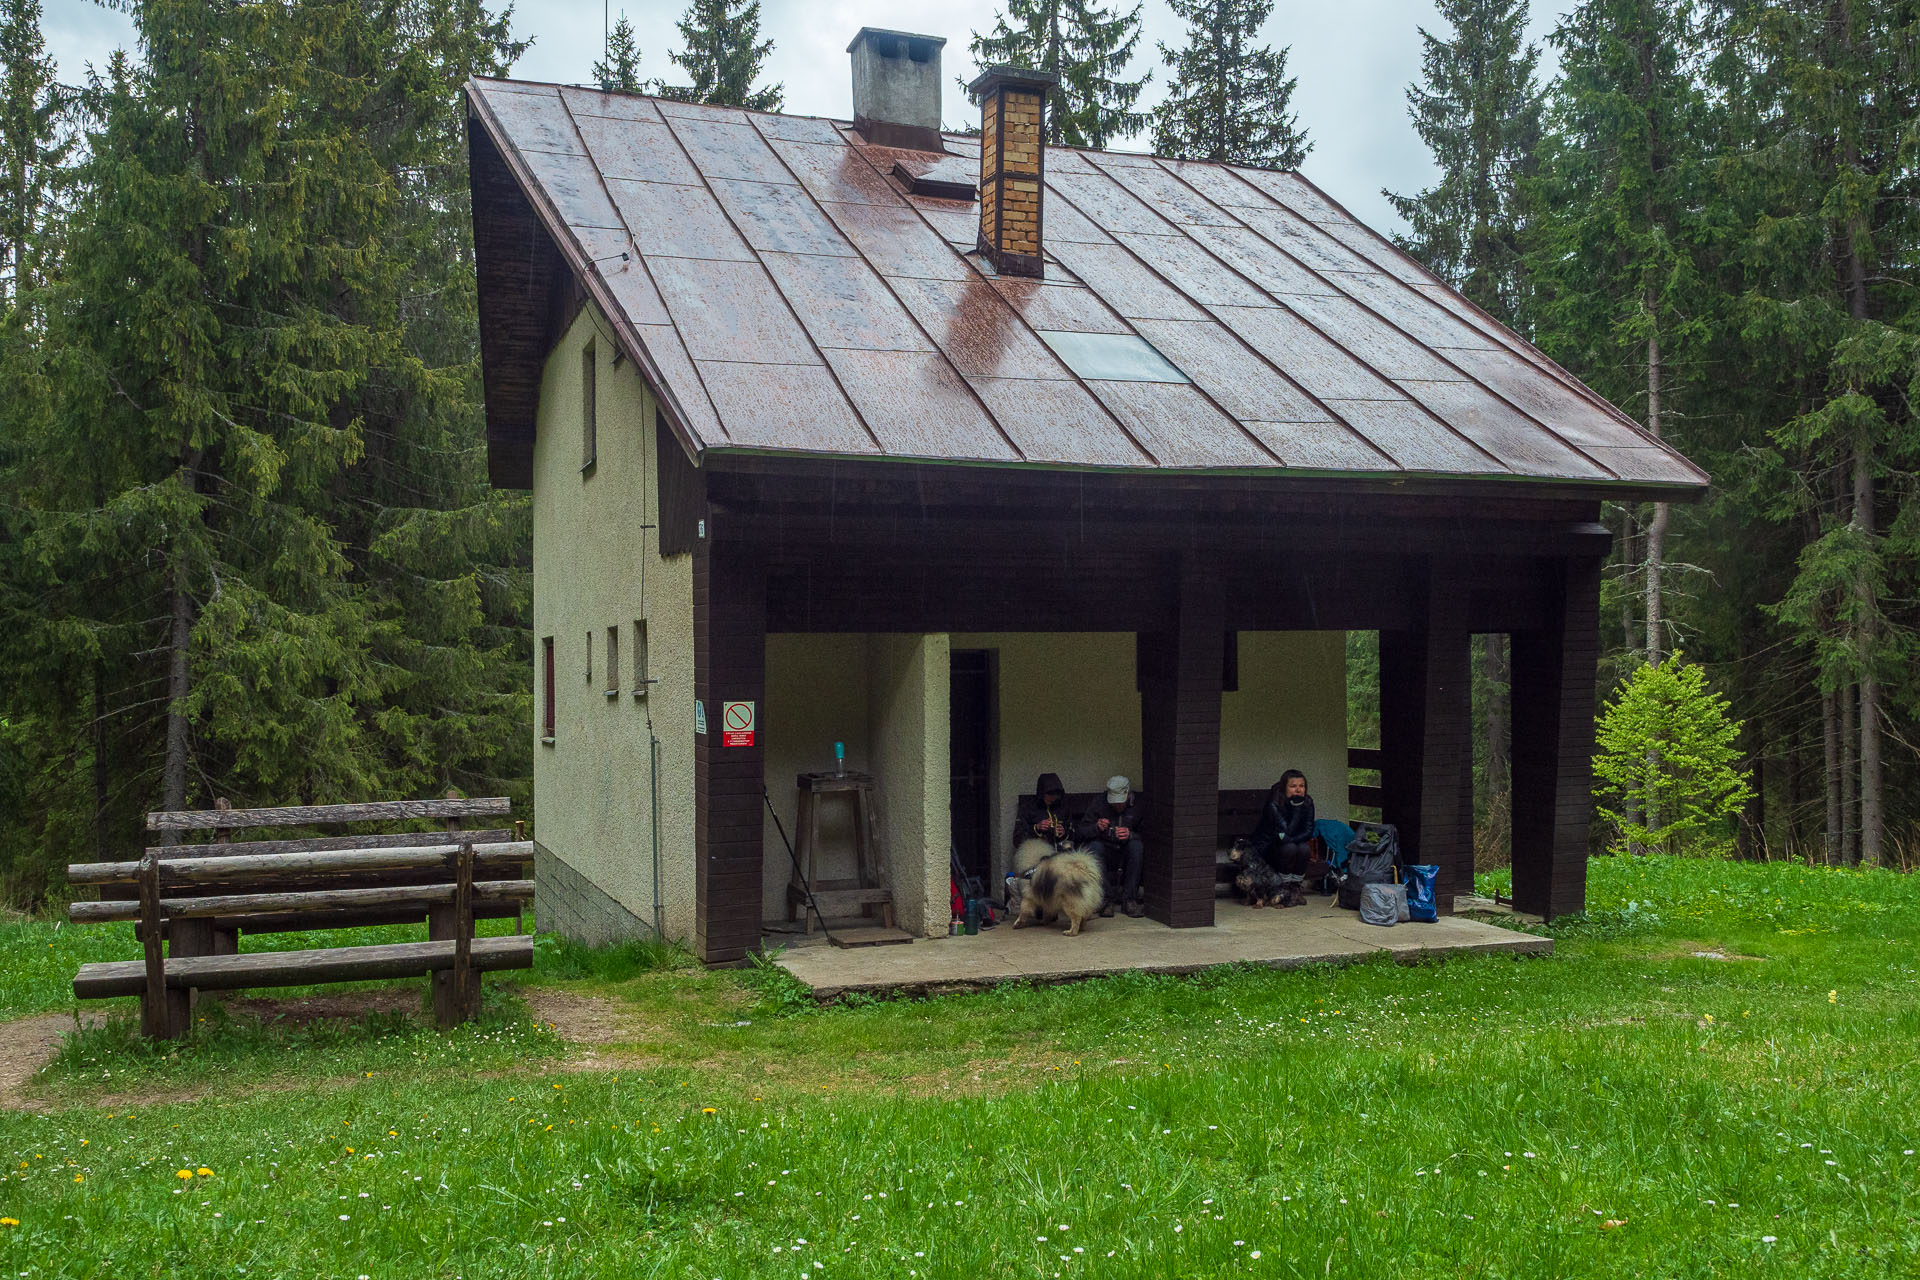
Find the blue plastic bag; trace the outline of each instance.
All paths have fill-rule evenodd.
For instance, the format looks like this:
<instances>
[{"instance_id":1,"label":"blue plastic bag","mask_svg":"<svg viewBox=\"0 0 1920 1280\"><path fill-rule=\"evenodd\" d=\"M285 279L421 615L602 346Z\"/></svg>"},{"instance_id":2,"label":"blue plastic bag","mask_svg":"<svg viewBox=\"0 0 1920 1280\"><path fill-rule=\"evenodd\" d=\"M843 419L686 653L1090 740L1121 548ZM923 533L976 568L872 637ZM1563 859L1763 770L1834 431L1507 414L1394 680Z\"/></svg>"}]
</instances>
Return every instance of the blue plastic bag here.
<instances>
[{"instance_id":1,"label":"blue plastic bag","mask_svg":"<svg viewBox=\"0 0 1920 1280\"><path fill-rule=\"evenodd\" d=\"M1435 922L1437 918L1436 887L1438 865L1414 865L1406 865L1403 870L1407 878L1408 903L1410 919L1415 922Z\"/></svg>"}]
</instances>

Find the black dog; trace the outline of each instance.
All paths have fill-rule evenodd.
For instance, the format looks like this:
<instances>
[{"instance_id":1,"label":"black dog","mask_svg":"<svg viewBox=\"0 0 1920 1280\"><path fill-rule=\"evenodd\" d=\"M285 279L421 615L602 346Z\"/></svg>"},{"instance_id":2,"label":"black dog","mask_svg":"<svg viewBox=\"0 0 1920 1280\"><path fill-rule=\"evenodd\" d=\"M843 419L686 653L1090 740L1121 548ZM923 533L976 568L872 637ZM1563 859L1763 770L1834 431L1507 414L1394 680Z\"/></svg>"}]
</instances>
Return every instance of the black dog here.
<instances>
[{"instance_id":1,"label":"black dog","mask_svg":"<svg viewBox=\"0 0 1920 1280\"><path fill-rule=\"evenodd\" d=\"M1282 886L1277 875L1263 857L1255 853L1247 839L1236 840L1229 854L1229 862L1235 869L1234 885L1248 906L1256 908L1281 904L1280 900L1286 886Z\"/></svg>"}]
</instances>

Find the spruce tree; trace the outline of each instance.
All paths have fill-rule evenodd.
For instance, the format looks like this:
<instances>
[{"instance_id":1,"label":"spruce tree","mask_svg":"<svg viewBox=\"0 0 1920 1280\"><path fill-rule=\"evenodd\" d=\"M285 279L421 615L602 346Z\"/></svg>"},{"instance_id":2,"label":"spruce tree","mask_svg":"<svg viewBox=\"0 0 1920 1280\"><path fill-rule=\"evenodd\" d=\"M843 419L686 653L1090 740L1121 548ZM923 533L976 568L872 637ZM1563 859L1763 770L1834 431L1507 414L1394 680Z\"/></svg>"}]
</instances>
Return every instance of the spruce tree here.
<instances>
[{"instance_id":1,"label":"spruce tree","mask_svg":"<svg viewBox=\"0 0 1920 1280\"><path fill-rule=\"evenodd\" d=\"M122 856L138 844L138 811L227 795L244 804L418 796L451 784L525 791L525 497L492 494L484 482L459 86L471 73L500 73L518 47L480 3L225 5L149 0L133 9L142 56L92 88L93 127L71 220L71 253L45 340L61 367L48 412L22 447L20 499L32 513L26 580L7 583L8 619L37 618L22 642L42 660L42 682L84 693L88 660L97 660L94 722L112 725L111 825ZM72 809L49 764L40 800Z\"/></svg>"},{"instance_id":2,"label":"spruce tree","mask_svg":"<svg viewBox=\"0 0 1920 1280\"><path fill-rule=\"evenodd\" d=\"M1141 5L1125 13L1099 7L1090 0L1008 0L989 35L973 33L969 50L979 66L1006 64L1056 74L1061 82L1049 97L1046 122L1047 144L1101 149L1138 132L1146 124L1146 114L1132 110L1152 73L1135 80L1122 79L1141 35Z\"/></svg>"},{"instance_id":3,"label":"spruce tree","mask_svg":"<svg viewBox=\"0 0 1920 1280\"><path fill-rule=\"evenodd\" d=\"M1694 209L1707 194L1702 183L1705 100L1695 76L1701 48L1688 0L1586 0L1565 17L1550 39L1561 51L1561 78L1556 86L1534 194L1536 216L1524 265L1533 292L1537 341L1616 404L1637 414L1654 437L1664 439L1713 330L1714 301L1697 265L1701 228ZM1659 663L1667 651L1664 576L1669 504L1657 503L1644 529L1645 562L1625 567L1641 576L1646 660Z\"/></svg>"},{"instance_id":4,"label":"spruce tree","mask_svg":"<svg viewBox=\"0 0 1920 1280\"><path fill-rule=\"evenodd\" d=\"M58 193L58 177L74 142L64 126L65 96L54 77L55 69L40 29L42 11L39 0L0 0L0 275L8 300L32 290L37 276L36 250L46 240L49 205Z\"/></svg>"},{"instance_id":5,"label":"spruce tree","mask_svg":"<svg viewBox=\"0 0 1920 1280\"><path fill-rule=\"evenodd\" d=\"M643 86L639 73L641 55L631 23L623 11L609 33L604 59L594 63L591 74L604 92L642 92Z\"/></svg>"},{"instance_id":6,"label":"spruce tree","mask_svg":"<svg viewBox=\"0 0 1920 1280\"><path fill-rule=\"evenodd\" d=\"M1409 87L1406 95L1415 129L1441 171L1435 185L1413 196L1384 193L1410 227L1400 244L1503 323L1519 328L1524 308L1520 264L1521 180L1530 172L1541 129L1542 94L1535 80L1538 48L1524 43L1527 0L1438 0L1439 11L1454 30L1443 40L1422 28L1422 82Z\"/></svg>"},{"instance_id":7,"label":"spruce tree","mask_svg":"<svg viewBox=\"0 0 1920 1280\"><path fill-rule=\"evenodd\" d=\"M760 0L693 0L677 24L685 49L668 55L690 78L691 84L661 87L662 95L687 101L773 112L781 110L784 88L778 83L756 89L752 87L775 43L771 40L759 41Z\"/></svg>"},{"instance_id":8,"label":"spruce tree","mask_svg":"<svg viewBox=\"0 0 1920 1280\"><path fill-rule=\"evenodd\" d=\"M1175 13L1188 24L1187 46L1176 51L1163 43L1158 46L1171 73L1167 98L1154 112L1154 151L1164 156L1283 169L1296 169L1313 147L1289 107L1297 81L1287 75L1288 48L1258 43L1260 30L1272 12L1272 0L1169 0Z\"/></svg>"},{"instance_id":9,"label":"spruce tree","mask_svg":"<svg viewBox=\"0 0 1920 1280\"><path fill-rule=\"evenodd\" d=\"M1743 443L1755 508L1807 533L1776 614L1817 665L1822 689L1829 694L1827 765L1838 794L1840 857L1874 864L1884 857L1887 795L1882 740L1891 707L1916 703L1913 647L1920 517L1914 473L1920 440L1910 389L1920 343L1916 258L1920 251L1920 184L1912 160L1912 121L1920 115L1920 71L1913 56L1916 22L1912 5L1886 0L1842 0L1821 4L1718 0L1709 6L1718 50L1709 77L1727 129L1716 177L1731 253L1728 273L1739 300L1740 375L1732 382L1754 428Z\"/></svg>"}]
</instances>

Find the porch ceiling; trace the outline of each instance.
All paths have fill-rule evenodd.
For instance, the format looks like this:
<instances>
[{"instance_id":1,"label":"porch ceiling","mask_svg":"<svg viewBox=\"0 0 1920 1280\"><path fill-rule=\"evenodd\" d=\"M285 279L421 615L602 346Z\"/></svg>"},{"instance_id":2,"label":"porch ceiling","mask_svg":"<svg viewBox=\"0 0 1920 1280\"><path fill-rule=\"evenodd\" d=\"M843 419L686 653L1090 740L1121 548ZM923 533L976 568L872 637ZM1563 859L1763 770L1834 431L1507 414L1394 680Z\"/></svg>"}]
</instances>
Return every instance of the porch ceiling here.
<instances>
[{"instance_id":1,"label":"porch ceiling","mask_svg":"<svg viewBox=\"0 0 1920 1280\"><path fill-rule=\"evenodd\" d=\"M1405 924L1387 928L1362 924L1354 912L1339 910L1330 899L1313 898L1302 908L1252 910L1236 903L1221 902L1211 929L1171 929L1149 919L1108 918L1089 921L1080 937L1065 938L1056 925L1015 930L1005 924L975 936L922 939L908 945L843 949L822 945L786 950L776 961L824 1000L850 993L915 994L986 988L1010 981L1066 982L1130 971L1181 975L1229 963L1251 963L1275 968L1357 961L1384 951L1401 963L1414 963L1437 955L1493 953L1552 955L1553 940L1447 914L1433 924Z\"/></svg>"}]
</instances>

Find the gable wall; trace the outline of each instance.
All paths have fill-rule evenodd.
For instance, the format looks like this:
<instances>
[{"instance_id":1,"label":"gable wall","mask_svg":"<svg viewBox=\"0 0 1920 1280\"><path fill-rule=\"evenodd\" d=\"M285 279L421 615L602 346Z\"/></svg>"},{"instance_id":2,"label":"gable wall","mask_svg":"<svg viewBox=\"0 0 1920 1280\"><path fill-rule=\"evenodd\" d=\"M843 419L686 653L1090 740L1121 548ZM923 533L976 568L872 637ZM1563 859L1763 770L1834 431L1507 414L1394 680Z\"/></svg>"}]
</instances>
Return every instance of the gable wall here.
<instances>
[{"instance_id":1,"label":"gable wall","mask_svg":"<svg viewBox=\"0 0 1920 1280\"><path fill-rule=\"evenodd\" d=\"M659 899L665 936L690 940L694 930L694 833L692 556L660 556L657 535L658 497L654 400L630 362L615 363L611 329L589 304L547 358L541 389L534 459L534 785L539 924L588 941L605 942L652 933L655 897L650 767L657 769L661 826ZM591 340L597 353L597 461L590 472L582 472L582 351ZM551 743L542 742L542 640L556 641L556 732ZM651 684L644 699L634 697L633 623L648 620ZM607 695L606 629L620 627L618 696ZM657 762L650 762L650 737L657 740Z\"/></svg>"}]
</instances>

